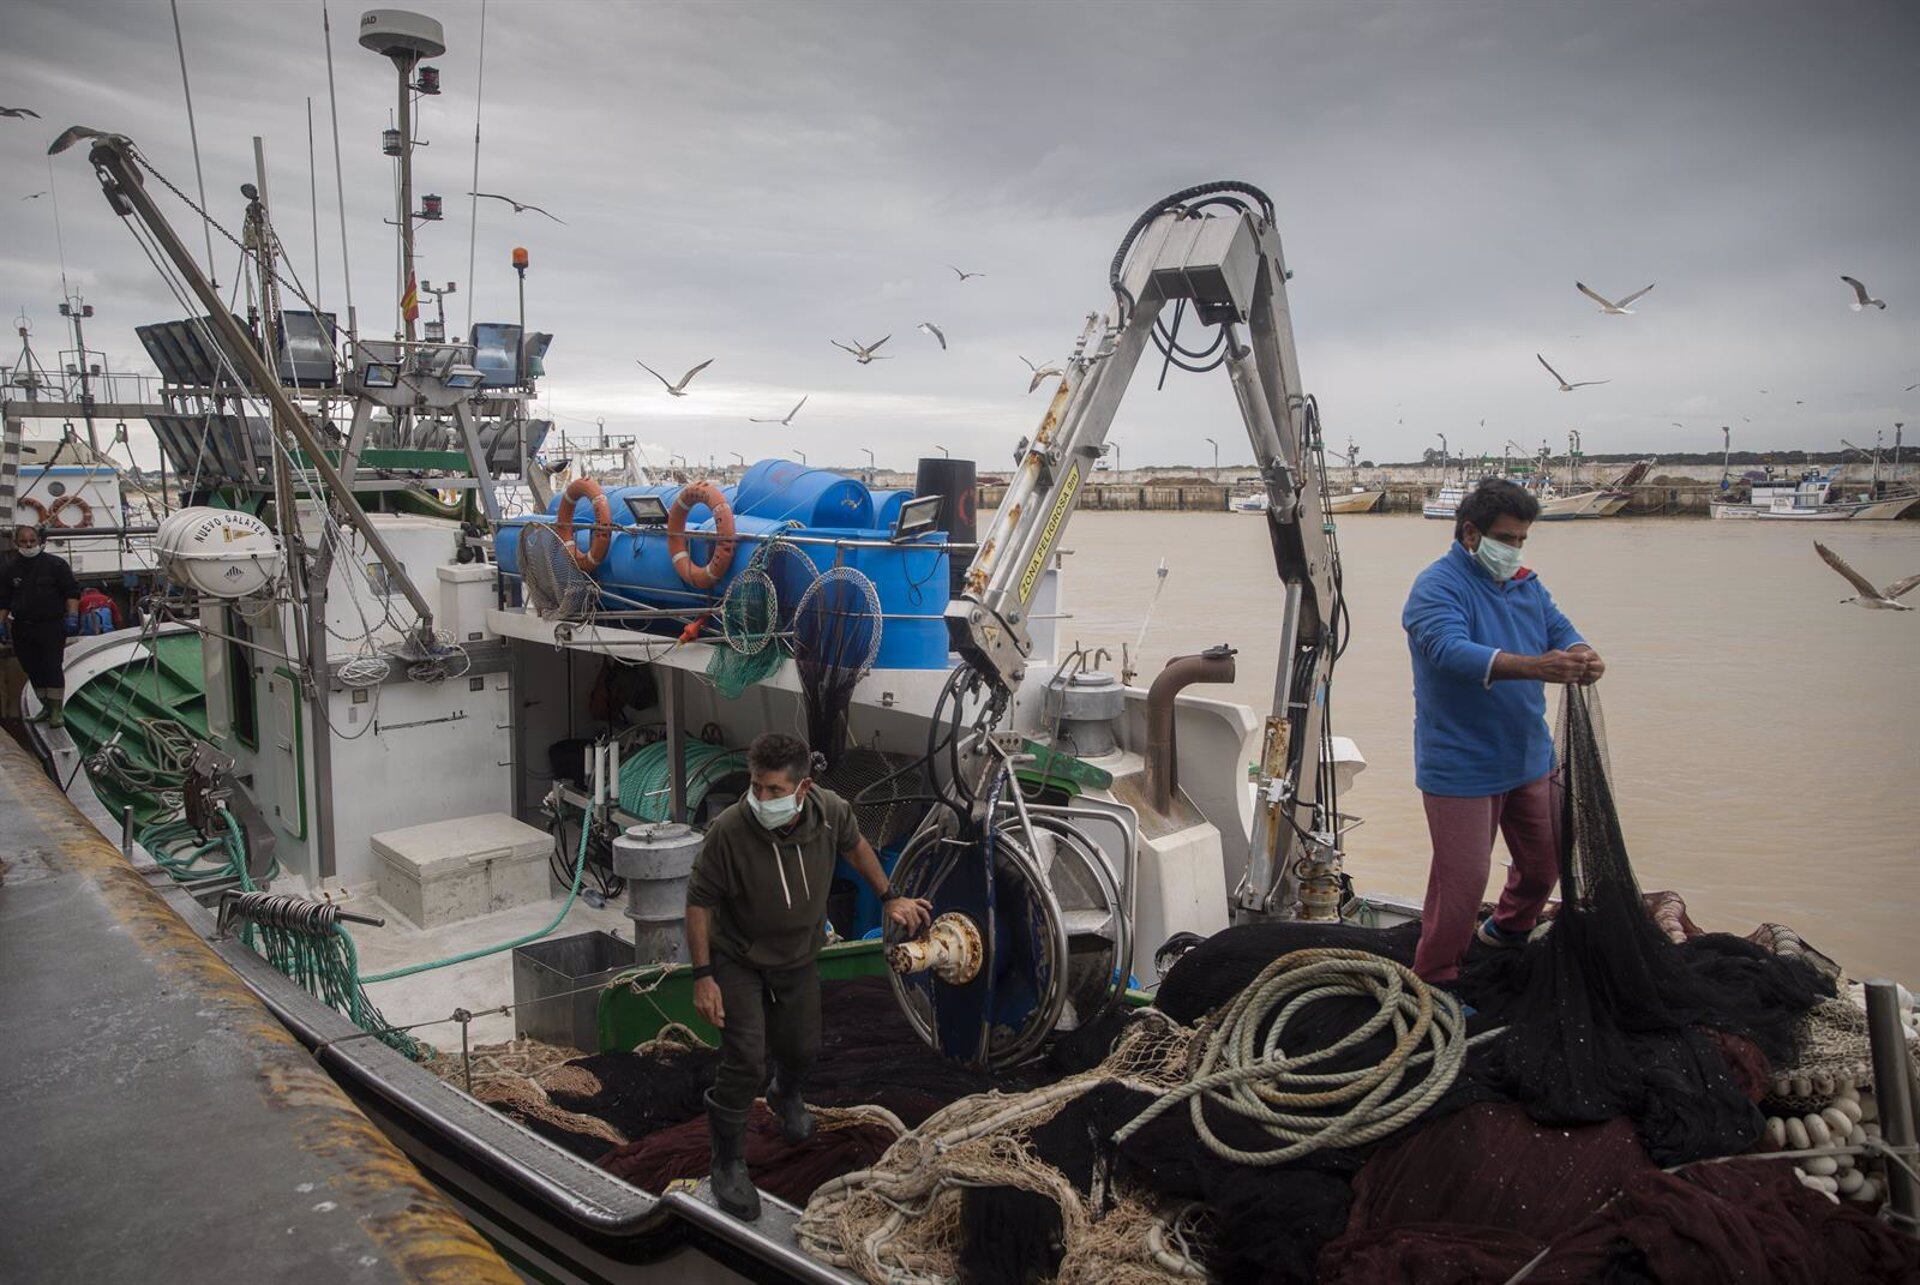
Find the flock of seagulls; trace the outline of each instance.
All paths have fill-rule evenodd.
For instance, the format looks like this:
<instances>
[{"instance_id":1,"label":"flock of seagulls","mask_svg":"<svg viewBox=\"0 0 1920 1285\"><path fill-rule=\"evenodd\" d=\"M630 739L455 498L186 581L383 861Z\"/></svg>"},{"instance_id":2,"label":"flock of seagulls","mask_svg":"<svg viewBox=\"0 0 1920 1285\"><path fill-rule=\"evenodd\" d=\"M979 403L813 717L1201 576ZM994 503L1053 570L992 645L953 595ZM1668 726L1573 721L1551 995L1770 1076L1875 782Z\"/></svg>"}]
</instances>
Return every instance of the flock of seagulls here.
<instances>
[{"instance_id":1,"label":"flock of seagulls","mask_svg":"<svg viewBox=\"0 0 1920 1285\"><path fill-rule=\"evenodd\" d=\"M1610 299L1577 280L1574 285L1578 292L1598 304L1603 315L1616 316L1634 316L1634 310L1629 306L1650 292L1657 283L1652 283L1617 300ZM1839 279L1852 289L1855 299L1849 306L1852 311L1859 312L1869 307L1884 310L1887 306L1883 300L1873 296L1863 282L1852 276L1842 274ZM1562 392L1571 392L1579 388L1610 383L1611 379L1568 381L1540 354L1535 357L1553 378ZM1920 384L1913 384L1902 391L1913 392ZM1684 427L1676 422L1673 427ZM1797 400L1796 405L1805 404Z\"/></svg>"},{"instance_id":2,"label":"flock of seagulls","mask_svg":"<svg viewBox=\"0 0 1920 1285\"><path fill-rule=\"evenodd\" d=\"M889 360L896 354L882 354L879 350L893 338L890 333L872 342L828 340L833 346L852 356L859 365L868 365L876 361ZM659 380L670 396L683 397L688 395L689 385L715 359L709 358L688 370L676 383L637 358L635 363ZM537 206L495 193L473 192L471 196L503 201L513 206L515 213L533 211L559 222L563 221ZM809 398L804 395L784 416L748 417L748 422L790 427ZM1022 357L1031 374L1029 393L1037 389L1043 380L1064 374L1057 366L1039 367ZM914 328L936 341L943 352L949 350L949 341L942 327L929 319ZM986 276L985 272L966 270L949 263L949 268L961 283Z\"/></svg>"}]
</instances>

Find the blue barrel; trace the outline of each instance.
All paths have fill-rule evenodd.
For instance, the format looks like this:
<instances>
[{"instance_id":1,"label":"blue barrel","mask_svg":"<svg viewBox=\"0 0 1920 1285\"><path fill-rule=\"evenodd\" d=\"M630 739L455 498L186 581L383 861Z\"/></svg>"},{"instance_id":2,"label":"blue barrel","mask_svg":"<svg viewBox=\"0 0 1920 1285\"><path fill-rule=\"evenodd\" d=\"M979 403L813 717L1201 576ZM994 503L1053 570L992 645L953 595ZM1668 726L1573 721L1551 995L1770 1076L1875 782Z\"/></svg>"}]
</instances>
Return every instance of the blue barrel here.
<instances>
[{"instance_id":1,"label":"blue barrel","mask_svg":"<svg viewBox=\"0 0 1920 1285\"><path fill-rule=\"evenodd\" d=\"M945 532L932 532L919 541L881 547L836 548L830 545L808 544L800 547L822 572L837 564L857 569L875 584L884 621L876 668L945 669L948 663L948 633L944 619L949 583ZM812 529L803 534L819 538L870 541L884 540L887 533L876 529ZM788 614L783 596L782 615Z\"/></svg>"},{"instance_id":2,"label":"blue barrel","mask_svg":"<svg viewBox=\"0 0 1920 1285\"><path fill-rule=\"evenodd\" d=\"M624 500L627 495L657 496L670 509L683 488L681 483L666 483L613 488L605 492L615 524L629 524L632 520L632 515ZM575 527L592 522L592 504L590 499L582 498L575 502ZM690 523L711 520L711 510L704 504L694 506L689 515ZM548 517L557 516L563 496L557 493L548 503L546 510ZM732 502L736 488L724 487L723 494Z\"/></svg>"},{"instance_id":3,"label":"blue barrel","mask_svg":"<svg viewBox=\"0 0 1920 1285\"><path fill-rule=\"evenodd\" d=\"M870 492L874 508L874 527L884 531L891 532L906 502L915 497L911 490L902 489L898 490L877 490Z\"/></svg>"},{"instance_id":4,"label":"blue barrel","mask_svg":"<svg viewBox=\"0 0 1920 1285\"><path fill-rule=\"evenodd\" d=\"M610 595L605 604L610 610L636 606L697 607L715 604L749 560L756 545L748 540L737 543L731 567L711 591L697 591L686 584L674 569L666 532L659 528L637 533L624 531L613 533L606 558L592 575ZM503 522L497 530L495 550L499 570L508 575L519 575L518 532L524 525L553 523L551 517L537 516ZM688 550L696 564L710 560L715 543L711 535L713 523L710 518L688 524ZM772 535L786 528L788 524L753 518L736 518L736 532L749 535ZM806 577L802 575L778 589L782 602L795 602ZM590 545L592 534L578 518L574 542L584 553Z\"/></svg>"},{"instance_id":5,"label":"blue barrel","mask_svg":"<svg viewBox=\"0 0 1920 1285\"><path fill-rule=\"evenodd\" d=\"M874 526L873 498L863 482L824 470L814 470L793 462L771 459L757 462L743 476L732 499L736 514L769 519L797 521L809 527L859 528L870 529Z\"/></svg>"}]
</instances>

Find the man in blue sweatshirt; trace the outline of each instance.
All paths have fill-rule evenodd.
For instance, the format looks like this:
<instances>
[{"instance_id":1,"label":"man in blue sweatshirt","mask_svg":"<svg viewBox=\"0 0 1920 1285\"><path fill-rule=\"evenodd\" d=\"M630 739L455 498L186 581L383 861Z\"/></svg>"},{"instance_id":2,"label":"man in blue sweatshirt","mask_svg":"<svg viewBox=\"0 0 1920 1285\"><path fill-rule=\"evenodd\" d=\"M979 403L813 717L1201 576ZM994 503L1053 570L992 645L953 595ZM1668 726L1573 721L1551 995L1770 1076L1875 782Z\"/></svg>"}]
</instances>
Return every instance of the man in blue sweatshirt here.
<instances>
[{"instance_id":1,"label":"man in blue sweatshirt","mask_svg":"<svg viewBox=\"0 0 1920 1285\"><path fill-rule=\"evenodd\" d=\"M1544 683L1594 683L1605 671L1604 663L1559 610L1537 576L1520 564L1521 552L1540 505L1528 491L1503 479L1484 480L1458 507L1453 545L1416 578L1403 612L1415 681L1415 781L1422 792L1434 849L1414 969L1429 982L1452 981L1472 938L1495 948L1523 945L1558 878L1559 810L1552 778L1554 750L1546 715ZM1511 859L1510 875L1494 912L1476 928L1496 834L1504 836Z\"/></svg>"}]
</instances>

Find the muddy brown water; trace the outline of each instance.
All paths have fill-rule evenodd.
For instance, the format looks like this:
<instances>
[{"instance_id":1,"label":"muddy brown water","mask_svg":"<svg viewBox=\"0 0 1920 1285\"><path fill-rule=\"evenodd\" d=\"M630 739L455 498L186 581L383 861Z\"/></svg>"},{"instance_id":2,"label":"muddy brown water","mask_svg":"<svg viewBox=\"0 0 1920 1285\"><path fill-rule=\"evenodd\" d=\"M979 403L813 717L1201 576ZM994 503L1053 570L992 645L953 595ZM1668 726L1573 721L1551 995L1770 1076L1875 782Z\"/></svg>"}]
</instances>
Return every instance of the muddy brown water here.
<instances>
[{"instance_id":1,"label":"muddy brown water","mask_svg":"<svg viewBox=\"0 0 1920 1285\"><path fill-rule=\"evenodd\" d=\"M1877 585L1920 571L1920 522L1824 524L1621 518L1536 525L1526 559L1610 666L1600 690L1625 837L1642 887L1676 889L1702 926L1744 933L1762 921L1784 922L1846 965L1851 975L1920 979L1920 611L1870 611L1837 602L1852 591L1813 552L1817 535ZM1163 556L1170 572L1145 643L1143 676L1171 657L1223 641L1240 648L1237 682L1223 692L1264 714L1270 704L1282 607L1263 519L1243 514L1084 513L1076 517L1061 544L1070 550L1062 639L1112 647L1134 640ZM1420 897L1431 852L1419 795L1412 783L1412 676L1399 614L1414 574L1446 549L1451 525L1407 515L1342 518L1339 531L1352 624L1351 643L1334 676L1335 732L1354 738L1369 762L1342 806L1366 819L1350 836L1348 868L1364 891ZM1504 876L1504 850L1497 847L1491 891Z\"/></svg>"}]
</instances>

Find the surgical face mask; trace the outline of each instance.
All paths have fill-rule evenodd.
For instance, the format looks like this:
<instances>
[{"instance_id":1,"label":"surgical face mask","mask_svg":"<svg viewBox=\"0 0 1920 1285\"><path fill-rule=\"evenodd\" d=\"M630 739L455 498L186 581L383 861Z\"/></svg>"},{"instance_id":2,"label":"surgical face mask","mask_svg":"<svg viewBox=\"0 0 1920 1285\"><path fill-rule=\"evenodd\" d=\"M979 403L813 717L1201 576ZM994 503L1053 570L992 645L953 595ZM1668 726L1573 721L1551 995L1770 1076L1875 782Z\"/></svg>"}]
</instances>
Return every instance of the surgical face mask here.
<instances>
[{"instance_id":1,"label":"surgical face mask","mask_svg":"<svg viewBox=\"0 0 1920 1285\"><path fill-rule=\"evenodd\" d=\"M22 557L31 558L39 556L41 552L41 548L37 545L19 548L19 552Z\"/></svg>"},{"instance_id":2,"label":"surgical face mask","mask_svg":"<svg viewBox=\"0 0 1920 1285\"><path fill-rule=\"evenodd\" d=\"M1474 551L1474 555L1479 564L1498 582L1504 582L1512 578L1521 565L1522 551L1483 534Z\"/></svg>"},{"instance_id":3,"label":"surgical face mask","mask_svg":"<svg viewBox=\"0 0 1920 1285\"><path fill-rule=\"evenodd\" d=\"M750 792L747 799L750 809L760 824L768 830L777 830L792 822L799 812L800 798L797 792L783 797L762 800Z\"/></svg>"}]
</instances>

